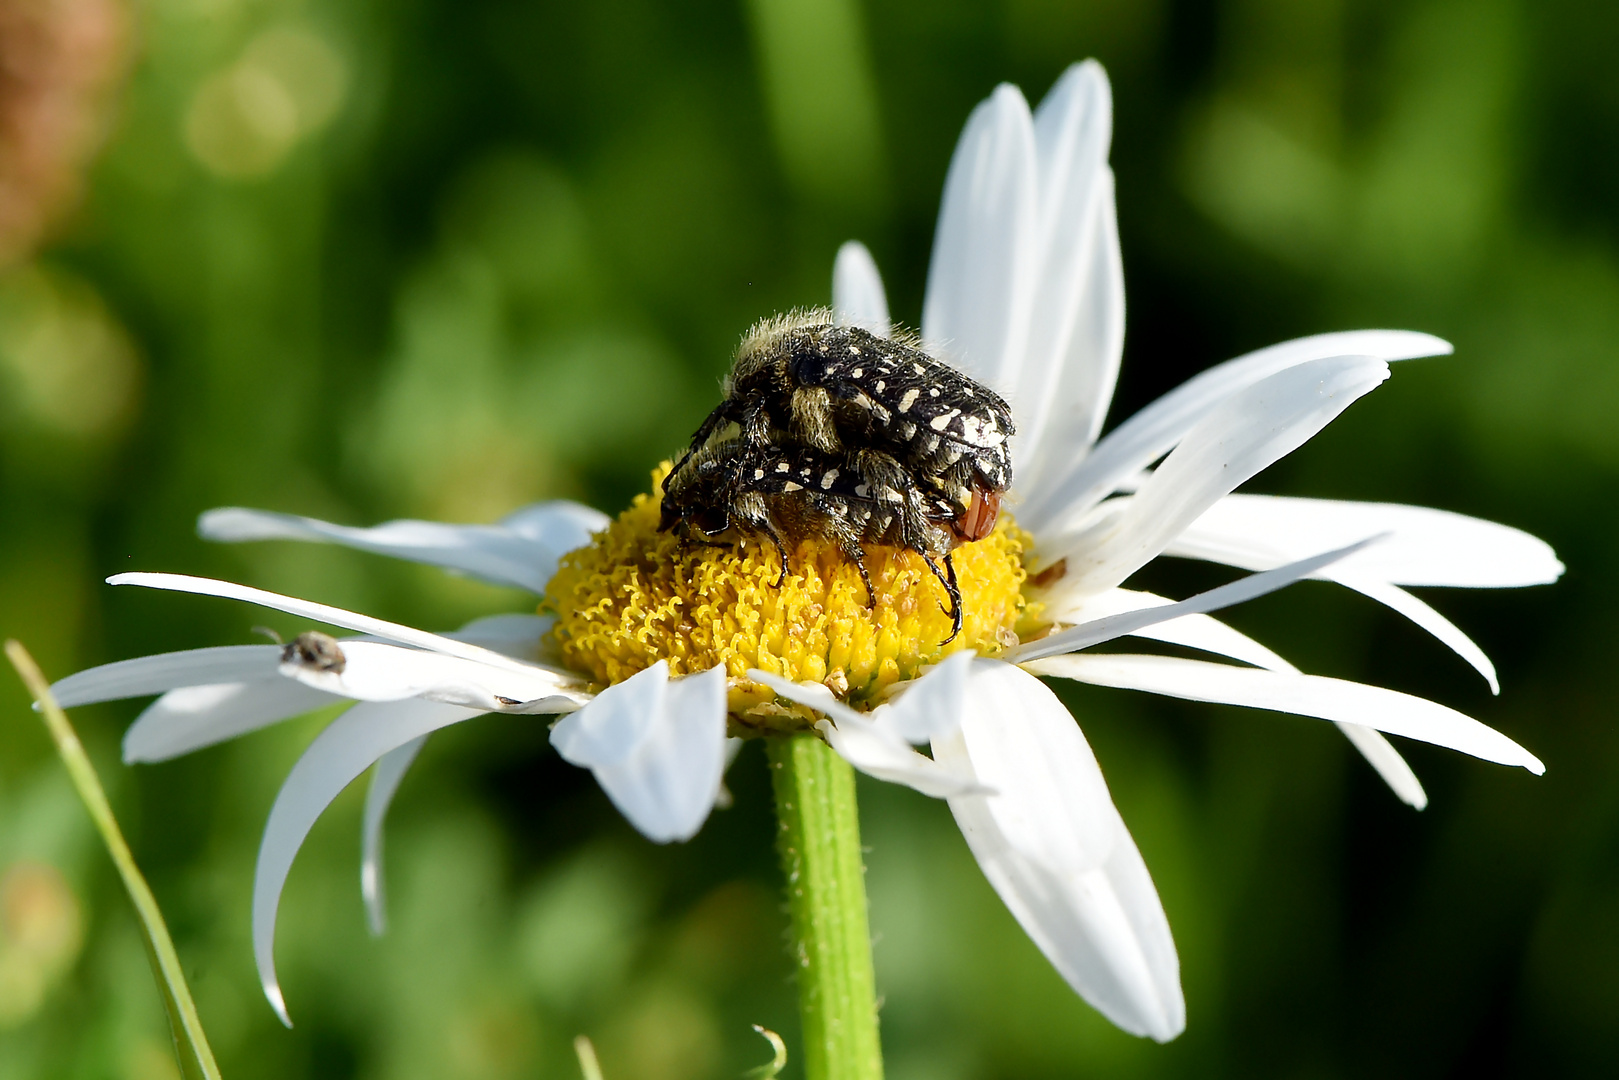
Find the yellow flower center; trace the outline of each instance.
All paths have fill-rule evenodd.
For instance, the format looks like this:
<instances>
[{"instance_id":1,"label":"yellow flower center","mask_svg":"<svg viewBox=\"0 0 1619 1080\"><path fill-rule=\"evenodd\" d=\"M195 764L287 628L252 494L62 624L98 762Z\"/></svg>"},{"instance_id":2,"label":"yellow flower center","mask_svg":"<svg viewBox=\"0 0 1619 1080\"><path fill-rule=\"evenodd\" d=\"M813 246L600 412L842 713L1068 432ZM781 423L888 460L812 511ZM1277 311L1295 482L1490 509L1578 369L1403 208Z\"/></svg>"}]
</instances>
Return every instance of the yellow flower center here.
<instances>
[{"instance_id":1,"label":"yellow flower center","mask_svg":"<svg viewBox=\"0 0 1619 1080\"><path fill-rule=\"evenodd\" d=\"M1022 558L1030 540L1003 511L992 535L953 551L963 610L962 632L952 641L947 592L916 551L872 545L864 558L875 594L870 603L856 567L831 543L807 539L790 552L785 578L773 546L749 537L728 547L698 545L658 530L665 463L653 472L652 495L641 495L589 545L567 554L549 585L543 607L559 614L554 633L565 660L601 684L619 683L663 658L674 676L724 666L731 679L730 710L742 728L802 727L803 715L776 702L773 692L745 678L753 667L797 681L818 681L858 706L871 704L888 685L917 676L922 668L964 648L993 656L1017 643L1019 628L1027 632L1040 605L1024 600Z\"/></svg>"}]
</instances>

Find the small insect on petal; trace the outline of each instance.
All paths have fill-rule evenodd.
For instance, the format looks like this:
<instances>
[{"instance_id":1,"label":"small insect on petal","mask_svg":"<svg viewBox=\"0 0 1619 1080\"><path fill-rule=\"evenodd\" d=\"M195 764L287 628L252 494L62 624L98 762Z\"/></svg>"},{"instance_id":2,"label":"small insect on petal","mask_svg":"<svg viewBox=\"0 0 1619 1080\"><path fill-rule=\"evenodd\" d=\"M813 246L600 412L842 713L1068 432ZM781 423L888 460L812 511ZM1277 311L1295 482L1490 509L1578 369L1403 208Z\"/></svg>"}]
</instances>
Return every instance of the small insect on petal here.
<instances>
[{"instance_id":1,"label":"small insect on petal","mask_svg":"<svg viewBox=\"0 0 1619 1080\"><path fill-rule=\"evenodd\" d=\"M281 659L283 664L294 664L316 671L342 674L346 666L346 658L342 649L334 637L318 631L306 631L284 646Z\"/></svg>"}]
</instances>

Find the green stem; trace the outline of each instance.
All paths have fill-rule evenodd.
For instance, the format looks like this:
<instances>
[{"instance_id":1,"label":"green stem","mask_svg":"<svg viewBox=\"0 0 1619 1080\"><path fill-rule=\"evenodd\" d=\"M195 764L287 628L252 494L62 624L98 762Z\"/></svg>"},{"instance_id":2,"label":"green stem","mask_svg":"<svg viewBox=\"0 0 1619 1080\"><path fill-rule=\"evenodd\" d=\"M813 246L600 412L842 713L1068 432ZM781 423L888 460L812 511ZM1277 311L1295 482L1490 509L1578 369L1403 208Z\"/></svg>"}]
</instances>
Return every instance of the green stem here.
<instances>
[{"instance_id":1,"label":"green stem","mask_svg":"<svg viewBox=\"0 0 1619 1080\"><path fill-rule=\"evenodd\" d=\"M854 776L851 767L816 736L804 734L767 740L779 823L778 842L786 878L800 997L806 1080L880 1080L883 1074Z\"/></svg>"},{"instance_id":2,"label":"green stem","mask_svg":"<svg viewBox=\"0 0 1619 1080\"><path fill-rule=\"evenodd\" d=\"M19 641L10 640L5 643L6 654L38 704L44 720L73 783L112 858L139 917L143 938L170 1023L175 1050L184 1080L219 1080L220 1073L200 1022L179 959L155 898L134 860L92 766L65 714L58 706L40 669Z\"/></svg>"}]
</instances>

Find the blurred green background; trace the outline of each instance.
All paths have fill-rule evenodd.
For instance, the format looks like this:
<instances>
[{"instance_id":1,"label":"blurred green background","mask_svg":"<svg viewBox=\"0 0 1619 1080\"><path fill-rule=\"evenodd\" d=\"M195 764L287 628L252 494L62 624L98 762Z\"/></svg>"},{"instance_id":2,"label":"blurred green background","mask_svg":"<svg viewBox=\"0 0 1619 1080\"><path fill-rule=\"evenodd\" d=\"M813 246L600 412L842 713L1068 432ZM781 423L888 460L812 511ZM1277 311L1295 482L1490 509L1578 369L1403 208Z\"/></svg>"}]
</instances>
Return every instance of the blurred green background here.
<instances>
[{"instance_id":1,"label":"blurred green background","mask_svg":"<svg viewBox=\"0 0 1619 1080\"><path fill-rule=\"evenodd\" d=\"M1230 614L1306 669L1434 696L1508 732L1547 761L1544 779L1404 743L1434 801L1409 812L1324 724L1099 690L1066 690L1160 887L1182 955L1190 1027L1168 1048L1118 1034L1065 988L982 881L944 806L876 783L861 787L886 1045L892 1078L1612 1075L1619 1072L1619 745L1609 707L1619 531L1619 7L1577 0L1006 0L762 0L554 5L514 0L7 0L0 15L0 78L0 138L26 181L0 191L9 266L0 277L0 632L24 639L50 674L148 652L248 640L266 614L229 603L101 586L126 568L218 575L436 629L532 602L524 596L337 549L281 544L210 548L191 531L200 509L239 503L363 524L397 516L487 521L529 500L566 495L616 510L712 405L734 341L756 316L826 300L836 244L857 235L875 250L898 318L916 322L943 171L967 111L1002 79L1037 99L1070 61L1095 55L1111 75L1130 329L1115 421L1207 364L1292 335L1365 325L1426 329L1456 342L1454 358L1417 361L1252 489L1424 503L1504 521L1549 538L1571 569L1559 586L1522 592L1429 595L1496 658L1503 695L1398 618L1331 586L1308 583ZM488 717L437 736L404 784L389 825L391 933L368 938L358 892L359 785L317 826L291 877L279 924L281 974L297 1028L283 1031L259 995L247 937L252 861L274 791L323 718L306 718L167 765L124 768L116 745L138 702L75 715L174 932L226 1077L573 1077L573 1035L595 1038L610 1080L732 1077L769 1056L754 1021L797 1037L762 755L750 746L730 776L737 800L687 846L641 841L530 719ZM19 686L0 684L0 1077L173 1077L163 1019L126 901ZM1155 570L1148 584L1184 591L1221 575L1184 565Z\"/></svg>"}]
</instances>

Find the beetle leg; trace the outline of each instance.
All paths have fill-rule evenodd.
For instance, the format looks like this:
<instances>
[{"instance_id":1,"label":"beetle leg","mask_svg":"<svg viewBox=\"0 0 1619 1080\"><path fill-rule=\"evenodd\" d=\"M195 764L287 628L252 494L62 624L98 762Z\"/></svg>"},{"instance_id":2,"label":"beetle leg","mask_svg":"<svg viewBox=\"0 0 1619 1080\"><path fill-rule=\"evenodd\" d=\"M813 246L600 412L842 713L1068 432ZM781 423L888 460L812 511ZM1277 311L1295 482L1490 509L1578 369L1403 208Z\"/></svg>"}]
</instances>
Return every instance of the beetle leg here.
<instances>
[{"instance_id":1,"label":"beetle leg","mask_svg":"<svg viewBox=\"0 0 1619 1080\"><path fill-rule=\"evenodd\" d=\"M784 584L787 569L788 556L784 543L779 533L769 521L763 521L758 524L771 541L778 553L780 564L780 571L774 586L778 589Z\"/></svg>"},{"instance_id":2,"label":"beetle leg","mask_svg":"<svg viewBox=\"0 0 1619 1080\"><path fill-rule=\"evenodd\" d=\"M923 558L931 570L944 587L951 602L951 606L947 608L941 604L941 609L952 618L952 632L940 645L948 644L958 636L962 628L963 619L962 602L952 555L947 552L944 558L945 570L943 573L930 555L922 553Z\"/></svg>"},{"instance_id":3,"label":"beetle leg","mask_svg":"<svg viewBox=\"0 0 1619 1080\"><path fill-rule=\"evenodd\" d=\"M668 479L676 475L704 445L712 434L723 422L731 420L735 406L729 401L724 401L708 414L695 433L686 451L674 465L665 479L666 486Z\"/></svg>"}]
</instances>

